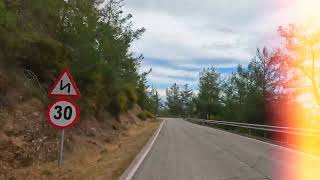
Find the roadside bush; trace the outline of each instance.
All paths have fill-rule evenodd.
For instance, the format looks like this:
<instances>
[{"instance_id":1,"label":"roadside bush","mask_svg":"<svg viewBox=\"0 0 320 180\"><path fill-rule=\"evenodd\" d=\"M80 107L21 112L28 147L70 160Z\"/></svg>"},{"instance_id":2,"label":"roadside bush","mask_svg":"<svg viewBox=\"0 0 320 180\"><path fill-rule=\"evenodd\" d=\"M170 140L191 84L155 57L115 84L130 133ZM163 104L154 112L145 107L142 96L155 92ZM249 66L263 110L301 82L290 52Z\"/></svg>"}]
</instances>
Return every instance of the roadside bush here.
<instances>
[{"instance_id":1,"label":"roadside bush","mask_svg":"<svg viewBox=\"0 0 320 180\"><path fill-rule=\"evenodd\" d=\"M153 118L155 118L155 117L151 112L147 111L144 111L139 113L138 112L137 117L144 121L145 120Z\"/></svg>"},{"instance_id":2,"label":"roadside bush","mask_svg":"<svg viewBox=\"0 0 320 180\"><path fill-rule=\"evenodd\" d=\"M125 93L129 101L128 104L128 105L130 109L133 105L133 104L137 103L138 98L136 93L135 88L133 85L127 85L125 88Z\"/></svg>"},{"instance_id":3,"label":"roadside bush","mask_svg":"<svg viewBox=\"0 0 320 180\"><path fill-rule=\"evenodd\" d=\"M119 94L113 97L111 97L111 102L109 106L109 111L114 115L118 116L120 112L124 112L128 110L128 99L126 95L122 93Z\"/></svg>"},{"instance_id":4,"label":"roadside bush","mask_svg":"<svg viewBox=\"0 0 320 180\"><path fill-rule=\"evenodd\" d=\"M120 111L121 112L125 112L127 110L128 98L123 94L121 94L119 95L117 101L118 99L118 103Z\"/></svg>"}]
</instances>

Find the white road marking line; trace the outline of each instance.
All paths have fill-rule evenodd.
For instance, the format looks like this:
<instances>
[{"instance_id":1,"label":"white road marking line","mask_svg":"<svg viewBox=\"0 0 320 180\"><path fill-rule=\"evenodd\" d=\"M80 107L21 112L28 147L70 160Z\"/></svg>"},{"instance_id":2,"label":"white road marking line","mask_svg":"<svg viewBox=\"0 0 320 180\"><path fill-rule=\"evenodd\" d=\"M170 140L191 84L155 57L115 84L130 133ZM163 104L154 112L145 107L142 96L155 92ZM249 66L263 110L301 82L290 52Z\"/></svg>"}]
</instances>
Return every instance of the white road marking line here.
<instances>
[{"instance_id":1,"label":"white road marking line","mask_svg":"<svg viewBox=\"0 0 320 180\"><path fill-rule=\"evenodd\" d=\"M163 125L166 120L163 120L160 125L159 127L155 133L149 141L143 148L140 152L135 158L129 166L125 171L120 177L119 180L131 180L140 166L147 155L150 151L161 130L163 126Z\"/></svg>"}]
</instances>

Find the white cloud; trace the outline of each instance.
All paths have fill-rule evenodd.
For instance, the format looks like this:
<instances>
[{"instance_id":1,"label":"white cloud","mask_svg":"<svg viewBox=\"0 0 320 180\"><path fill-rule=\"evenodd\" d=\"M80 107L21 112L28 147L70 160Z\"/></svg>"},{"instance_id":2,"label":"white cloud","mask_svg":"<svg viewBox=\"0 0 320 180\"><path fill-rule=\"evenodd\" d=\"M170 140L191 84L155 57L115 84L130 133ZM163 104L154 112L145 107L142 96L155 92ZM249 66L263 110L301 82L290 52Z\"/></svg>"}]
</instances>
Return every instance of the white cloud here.
<instances>
[{"instance_id":1,"label":"white cloud","mask_svg":"<svg viewBox=\"0 0 320 180\"><path fill-rule=\"evenodd\" d=\"M225 58L240 59L246 61L252 57L252 50L247 49L248 41L252 36L242 39L243 34L239 34L231 32L223 31L220 29L208 28L200 26L196 28L194 24L202 24L199 22L194 23L194 19L175 17L163 12L158 12L154 11L150 12L138 11L131 10L135 16L135 22L138 27L144 26L147 30L143 37L133 45L133 50L136 52L142 53L147 57L152 58L171 59L175 61L191 61L195 59Z\"/></svg>"},{"instance_id":2,"label":"white cloud","mask_svg":"<svg viewBox=\"0 0 320 180\"><path fill-rule=\"evenodd\" d=\"M159 96L162 98L160 99L164 99L166 96L166 89L159 89L157 90L159 94Z\"/></svg>"},{"instance_id":3,"label":"white cloud","mask_svg":"<svg viewBox=\"0 0 320 180\"><path fill-rule=\"evenodd\" d=\"M300 18L297 15L301 6L314 7L317 16L318 12L317 7L308 1L318 1L316 0L306 0L307 2L301 4L302 0L240 0L236 1L232 0L205 0L201 1L189 0L127 0L125 6L125 12L129 12L133 14L134 27L145 27L146 31L140 40L134 42L132 50L137 53L142 53L148 61L154 59L165 61L170 61L170 63L177 66L164 68L156 64L152 64L153 71L149 76L150 82L154 83L171 84L175 82L180 83L190 83L197 84L197 75L192 71L188 72L189 68L200 69L213 65L216 67L234 67L238 64L246 65L255 54L256 47L261 47L265 45L272 48L278 47L280 42L277 33L278 26L298 22ZM147 70L148 65L142 63L142 70ZM182 76L187 78L185 79L178 78ZM223 77L228 76L223 73Z\"/></svg>"},{"instance_id":4,"label":"white cloud","mask_svg":"<svg viewBox=\"0 0 320 180\"><path fill-rule=\"evenodd\" d=\"M171 84L176 83L181 86L182 85L187 84L191 85L191 86L196 84L198 82L195 80L187 80L179 79L171 77L162 76L158 76L150 74L148 77L148 78L151 83L155 83L168 84L168 86L173 85Z\"/></svg>"},{"instance_id":5,"label":"white cloud","mask_svg":"<svg viewBox=\"0 0 320 180\"><path fill-rule=\"evenodd\" d=\"M154 76L171 77L180 77L184 79L194 79L194 76L195 74L196 73L181 69L174 69L169 67L167 68L165 67L155 66L151 68L153 69L152 70L150 74ZM145 66L142 66L140 70L143 72L148 71L149 67Z\"/></svg>"}]
</instances>

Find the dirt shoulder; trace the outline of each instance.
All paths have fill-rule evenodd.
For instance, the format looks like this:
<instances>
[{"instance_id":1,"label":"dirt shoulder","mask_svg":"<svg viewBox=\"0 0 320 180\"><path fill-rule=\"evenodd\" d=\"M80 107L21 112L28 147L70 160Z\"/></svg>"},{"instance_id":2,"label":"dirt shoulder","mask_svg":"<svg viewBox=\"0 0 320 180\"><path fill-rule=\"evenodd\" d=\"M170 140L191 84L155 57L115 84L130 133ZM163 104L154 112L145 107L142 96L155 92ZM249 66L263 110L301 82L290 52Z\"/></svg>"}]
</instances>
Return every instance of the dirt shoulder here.
<instances>
[{"instance_id":1,"label":"dirt shoulder","mask_svg":"<svg viewBox=\"0 0 320 180\"><path fill-rule=\"evenodd\" d=\"M133 159L140 151L144 145L149 139L158 127L160 122L159 120L149 120L147 121L141 121L129 127L125 134L124 132L112 142L102 144L96 140L91 142L91 145L82 144L83 140L79 140L76 146L80 146L70 154L66 154L66 160L60 169L55 162L36 165L29 168L16 170L13 179L88 179L106 179L110 180L117 179L127 167Z\"/></svg>"},{"instance_id":2,"label":"dirt shoulder","mask_svg":"<svg viewBox=\"0 0 320 180\"><path fill-rule=\"evenodd\" d=\"M40 179L91 179L95 179L100 176L107 177L103 179L116 179L126 167L148 139L159 124L158 120L148 118L142 119L137 116L145 111L135 104L129 111L121 113L120 117L116 118L107 112L102 112L95 116L91 114L82 114L78 123L73 127L65 131L64 165L60 168L57 167L58 141L59 141L60 131L49 126L44 114L45 113L47 104L39 99L28 94L28 93L12 90L8 95L0 98L8 98L0 102L0 180L5 179L11 180Z\"/></svg>"}]
</instances>

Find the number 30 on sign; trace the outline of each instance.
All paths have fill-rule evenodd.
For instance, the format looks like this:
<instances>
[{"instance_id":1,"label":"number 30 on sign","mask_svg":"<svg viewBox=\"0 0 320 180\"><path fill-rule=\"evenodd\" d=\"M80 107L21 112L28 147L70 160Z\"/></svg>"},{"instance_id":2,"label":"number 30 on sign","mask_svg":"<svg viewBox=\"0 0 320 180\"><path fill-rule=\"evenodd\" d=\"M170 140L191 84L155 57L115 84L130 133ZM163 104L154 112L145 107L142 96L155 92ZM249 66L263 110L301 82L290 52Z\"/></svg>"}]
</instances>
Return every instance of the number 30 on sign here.
<instances>
[{"instance_id":1,"label":"number 30 on sign","mask_svg":"<svg viewBox=\"0 0 320 180\"><path fill-rule=\"evenodd\" d=\"M49 104L47 112L47 117L49 124L56 128L62 129L67 128L69 128L74 125L78 121L80 112L78 106L67 98L61 98Z\"/></svg>"}]
</instances>

